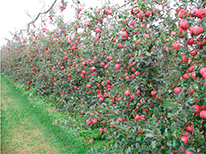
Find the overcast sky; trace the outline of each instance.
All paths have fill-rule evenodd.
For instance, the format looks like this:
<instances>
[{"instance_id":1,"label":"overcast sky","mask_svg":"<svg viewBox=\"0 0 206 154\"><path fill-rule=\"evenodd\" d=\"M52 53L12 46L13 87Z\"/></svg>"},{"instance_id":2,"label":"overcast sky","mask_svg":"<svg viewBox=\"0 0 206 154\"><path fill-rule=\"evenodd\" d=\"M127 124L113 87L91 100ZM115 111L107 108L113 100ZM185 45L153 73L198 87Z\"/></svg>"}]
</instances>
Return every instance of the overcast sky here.
<instances>
[{"instance_id":1,"label":"overcast sky","mask_svg":"<svg viewBox=\"0 0 206 154\"><path fill-rule=\"evenodd\" d=\"M55 1L53 0L0 0L0 17L1 21L0 30L0 46L6 44L5 38L11 39L11 35L10 35L9 31L14 32L26 27L26 25L36 17L41 10L44 4L40 2L43 1L47 4L45 5L44 11L48 9L48 7ZM93 7L97 6L101 7L102 3L103 3L108 0L80 0L80 2L83 2L87 4L87 6L93 6ZM66 21L67 21L75 14L74 10L69 9L69 6L63 13ZM124 0L112 0L120 5L124 5ZM33 18L31 18L27 15L27 11L31 16ZM40 21L40 17L37 22L37 25ZM59 3L60 1L61 0L56 1ZM73 0L67 0L68 2Z\"/></svg>"}]
</instances>

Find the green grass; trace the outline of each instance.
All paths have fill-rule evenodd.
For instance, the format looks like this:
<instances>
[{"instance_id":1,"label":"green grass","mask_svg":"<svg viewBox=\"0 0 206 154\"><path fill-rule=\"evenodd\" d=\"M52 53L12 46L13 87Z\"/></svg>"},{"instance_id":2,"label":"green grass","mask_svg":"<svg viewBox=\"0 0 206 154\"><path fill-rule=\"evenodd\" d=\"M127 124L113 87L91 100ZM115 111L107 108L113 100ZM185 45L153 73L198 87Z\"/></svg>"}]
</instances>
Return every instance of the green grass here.
<instances>
[{"instance_id":1,"label":"green grass","mask_svg":"<svg viewBox=\"0 0 206 154\"><path fill-rule=\"evenodd\" d=\"M79 154L92 153L98 153L94 151L98 151L100 153L109 153L109 145L114 144L115 140L111 138L109 139L102 139L97 128L93 128L89 130L84 128L85 121L82 121L82 115L76 112L74 117L70 115L73 114L68 111L60 112L62 111L57 110L55 104L51 102L45 103L44 98L39 98L37 97L35 89L27 90L22 85L18 84L10 79L1 74L2 80L1 79L2 91L2 134L2 149L4 153L13 153L10 151L14 151L14 153L21 153L23 149L18 147L25 147L23 143L26 142L21 138L27 138L25 137L30 136L30 140L26 141L27 143L25 151L29 151L32 153L70 153ZM23 137L21 137L21 130L16 131L10 131L14 128L25 129ZM88 143L89 139L93 139L95 143ZM25 128L20 128L23 126L19 125L23 121ZM78 130L77 136L72 135ZM30 129L34 133L35 134L31 134ZM105 135L110 136L107 132ZM106 146L107 150L103 150Z\"/></svg>"},{"instance_id":2,"label":"green grass","mask_svg":"<svg viewBox=\"0 0 206 154\"><path fill-rule=\"evenodd\" d=\"M41 102L33 102L29 100L27 95L23 95L20 91L17 91L15 85L10 82L4 75L1 75L1 103L2 101L1 110L2 114L1 119L2 134L1 138L2 142L1 152L6 154L7 153L21 153L25 152L34 153L61 153L82 154L86 153L90 147L84 143L82 138L73 134L74 130L63 128L51 124L55 121L55 119L48 110L45 109L45 105ZM62 118L62 115L58 114L56 117Z\"/></svg>"}]
</instances>

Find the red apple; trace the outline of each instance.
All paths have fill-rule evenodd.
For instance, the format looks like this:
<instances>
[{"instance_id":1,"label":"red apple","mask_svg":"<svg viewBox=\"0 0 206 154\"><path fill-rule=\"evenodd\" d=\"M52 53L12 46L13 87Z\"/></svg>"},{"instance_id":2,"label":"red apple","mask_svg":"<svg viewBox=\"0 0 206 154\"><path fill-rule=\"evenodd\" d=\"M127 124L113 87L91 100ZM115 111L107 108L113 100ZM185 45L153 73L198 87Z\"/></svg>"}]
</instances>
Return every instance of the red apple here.
<instances>
[{"instance_id":1,"label":"red apple","mask_svg":"<svg viewBox=\"0 0 206 154\"><path fill-rule=\"evenodd\" d=\"M177 87L175 88L174 89L174 93L177 93L175 94L180 93L181 89L181 87Z\"/></svg>"},{"instance_id":2,"label":"red apple","mask_svg":"<svg viewBox=\"0 0 206 154\"><path fill-rule=\"evenodd\" d=\"M172 44L172 48L178 50L176 51L180 50L181 46L182 45L178 42Z\"/></svg>"},{"instance_id":3,"label":"red apple","mask_svg":"<svg viewBox=\"0 0 206 154\"><path fill-rule=\"evenodd\" d=\"M135 95L139 95L140 94L140 90L137 90L136 94L135 92Z\"/></svg>"},{"instance_id":4,"label":"red apple","mask_svg":"<svg viewBox=\"0 0 206 154\"><path fill-rule=\"evenodd\" d=\"M95 118L93 119L92 120L91 122L94 124L97 124L97 119Z\"/></svg>"},{"instance_id":5,"label":"red apple","mask_svg":"<svg viewBox=\"0 0 206 154\"><path fill-rule=\"evenodd\" d=\"M198 35L202 33L204 29L202 27L198 26L196 27L194 27L193 32L193 33Z\"/></svg>"},{"instance_id":6,"label":"red apple","mask_svg":"<svg viewBox=\"0 0 206 154\"><path fill-rule=\"evenodd\" d=\"M123 119L121 117L118 119L119 123L123 122Z\"/></svg>"},{"instance_id":7,"label":"red apple","mask_svg":"<svg viewBox=\"0 0 206 154\"><path fill-rule=\"evenodd\" d=\"M129 90L126 90L125 93L125 95L129 96L131 93Z\"/></svg>"},{"instance_id":8,"label":"red apple","mask_svg":"<svg viewBox=\"0 0 206 154\"><path fill-rule=\"evenodd\" d=\"M193 131L194 130L194 126L187 126L186 129L188 131Z\"/></svg>"},{"instance_id":9,"label":"red apple","mask_svg":"<svg viewBox=\"0 0 206 154\"><path fill-rule=\"evenodd\" d=\"M141 120L140 119L140 115L138 113L135 117L135 121Z\"/></svg>"},{"instance_id":10,"label":"red apple","mask_svg":"<svg viewBox=\"0 0 206 154\"><path fill-rule=\"evenodd\" d=\"M119 70L120 68L120 64L116 64L115 67L116 70Z\"/></svg>"},{"instance_id":11,"label":"red apple","mask_svg":"<svg viewBox=\"0 0 206 154\"><path fill-rule=\"evenodd\" d=\"M184 31L185 30L189 28L189 22L184 20L181 20L180 23L180 29L181 27Z\"/></svg>"},{"instance_id":12,"label":"red apple","mask_svg":"<svg viewBox=\"0 0 206 154\"><path fill-rule=\"evenodd\" d=\"M204 110L200 112L200 117L206 119L206 110Z\"/></svg>"},{"instance_id":13,"label":"red apple","mask_svg":"<svg viewBox=\"0 0 206 154\"><path fill-rule=\"evenodd\" d=\"M90 22L87 22L86 25L88 27L90 27Z\"/></svg>"},{"instance_id":14,"label":"red apple","mask_svg":"<svg viewBox=\"0 0 206 154\"><path fill-rule=\"evenodd\" d=\"M195 67L191 66L187 69L190 73L194 71L194 68Z\"/></svg>"},{"instance_id":15,"label":"red apple","mask_svg":"<svg viewBox=\"0 0 206 154\"><path fill-rule=\"evenodd\" d=\"M206 67L202 67L200 70L200 74L203 75L206 71Z\"/></svg>"},{"instance_id":16,"label":"red apple","mask_svg":"<svg viewBox=\"0 0 206 154\"><path fill-rule=\"evenodd\" d=\"M141 134L142 132L142 130L139 130L138 129L137 134Z\"/></svg>"},{"instance_id":17,"label":"red apple","mask_svg":"<svg viewBox=\"0 0 206 154\"><path fill-rule=\"evenodd\" d=\"M186 145L188 141L188 137L182 136L181 139Z\"/></svg>"},{"instance_id":18,"label":"red apple","mask_svg":"<svg viewBox=\"0 0 206 154\"><path fill-rule=\"evenodd\" d=\"M189 58L185 58L185 55L183 55L181 59L182 59L183 62L188 62L189 60Z\"/></svg>"},{"instance_id":19,"label":"red apple","mask_svg":"<svg viewBox=\"0 0 206 154\"><path fill-rule=\"evenodd\" d=\"M186 73L182 75L183 79L188 80L186 79L190 76L189 73Z\"/></svg>"},{"instance_id":20,"label":"red apple","mask_svg":"<svg viewBox=\"0 0 206 154\"><path fill-rule=\"evenodd\" d=\"M100 132L104 132L104 129L100 128L99 131Z\"/></svg>"},{"instance_id":21,"label":"red apple","mask_svg":"<svg viewBox=\"0 0 206 154\"><path fill-rule=\"evenodd\" d=\"M145 17L148 18L150 17L151 13L151 11L148 11L145 13Z\"/></svg>"},{"instance_id":22,"label":"red apple","mask_svg":"<svg viewBox=\"0 0 206 154\"><path fill-rule=\"evenodd\" d=\"M191 45L195 43L195 42L193 38L190 38L187 42L188 45Z\"/></svg>"},{"instance_id":23,"label":"red apple","mask_svg":"<svg viewBox=\"0 0 206 154\"><path fill-rule=\"evenodd\" d=\"M202 18L206 17L206 10L202 9L199 9L195 11L196 18L197 17L201 19L204 19Z\"/></svg>"},{"instance_id":24,"label":"red apple","mask_svg":"<svg viewBox=\"0 0 206 154\"><path fill-rule=\"evenodd\" d=\"M115 123L113 122L111 122L110 125L115 125Z\"/></svg>"},{"instance_id":25,"label":"red apple","mask_svg":"<svg viewBox=\"0 0 206 154\"><path fill-rule=\"evenodd\" d=\"M189 53L193 55L191 56L195 56L197 54L197 50L193 50Z\"/></svg>"},{"instance_id":26,"label":"red apple","mask_svg":"<svg viewBox=\"0 0 206 154\"><path fill-rule=\"evenodd\" d=\"M96 71L96 66L95 68L94 66L90 68L92 71Z\"/></svg>"},{"instance_id":27,"label":"red apple","mask_svg":"<svg viewBox=\"0 0 206 154\"><path fill-rule=\"evenodd\" d=\"M196 105L191 106L191 108L195 108L195 110L192 110L192 112L197 113L200 111L200 106L196 104Z\"/></svg>"},{"instance_id":28,"label":"red apple","mask_svg":"<svg viewBox=\"0 0 206 154\"><path fill-rule=\"evenodd\" d=\"M124 37L123 38L128 36L127 32L125 31L123 33L122 31L120 35L122 36L120 37Z\"/></svg>"},{"instance_id":29,"label":"red apple","mask_svg":"<svg viewBox=\"0 0 206 154\"><path fill-rule=\"evenodd\" d=\"M93 143L95 141L92 139L90 139L89 142Z\"/></svg>"},{"instance_id":30,"label":"red apple","mask_svg":"<svg viewBox=\"0 0 206 154\"><path fill-rule=\"evenodd\" d=\"M179 19L180 18L187 17L188 15L187 11L185 10L180 10L178 14Z\"/></svg>"},{"instance_id":31,"label":"red apple","mask_svg":"<svg viewBox=\"0 0 206 154\"><path fill-rule=\"evenodd\" d=\"M132 27L135 23L136 22L132 20L130 23L130 24Z\"/></svg>"},{"instance_id":32,"label":"red apple","mask_svg":"<svg viewBox=\"0 0 206 154\"><path fill-rule=\"evenodd\" d=\"M67 44L71 44L71 40L67 40Z\"/></svg>"}]
</instances>

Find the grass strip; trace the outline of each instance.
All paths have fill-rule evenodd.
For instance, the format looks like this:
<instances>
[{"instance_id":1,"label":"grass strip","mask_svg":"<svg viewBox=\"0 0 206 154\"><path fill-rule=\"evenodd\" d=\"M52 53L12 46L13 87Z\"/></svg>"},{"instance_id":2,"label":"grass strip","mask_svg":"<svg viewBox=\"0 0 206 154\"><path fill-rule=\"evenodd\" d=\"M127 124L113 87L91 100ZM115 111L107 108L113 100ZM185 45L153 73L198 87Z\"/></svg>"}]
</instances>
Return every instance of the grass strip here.
<instances>
[{"instance_id":1,"label":"grass strip","mask_svg":"<svg viewBox=\"0 0 206 154\"><path fill-rule=\"evenodd\" d=\"M74 135L72 130L68 132L68 129L63 128L53 125L52 124L55 119L49 115L47 110L45 110L41 104L34 104L28 100L28 97L17 91L15 85L10 82L8 78L1 74L1 103L2 101L1 110L2 114L1 118L2 136L1 135L2 142L1 146L2 153L61 153L82 154L87 153L89 147L84 144L81 138Z\"/></svg>"}]
</instances>

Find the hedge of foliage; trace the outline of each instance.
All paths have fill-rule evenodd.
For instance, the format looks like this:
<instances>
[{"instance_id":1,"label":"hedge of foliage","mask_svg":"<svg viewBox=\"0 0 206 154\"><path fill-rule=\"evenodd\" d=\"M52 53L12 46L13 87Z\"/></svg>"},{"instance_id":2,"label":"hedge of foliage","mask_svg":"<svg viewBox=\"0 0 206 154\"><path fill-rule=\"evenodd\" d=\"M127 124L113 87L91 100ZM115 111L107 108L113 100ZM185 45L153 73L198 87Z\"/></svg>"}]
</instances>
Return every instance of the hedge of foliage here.
<instances>
[{"instance_id":1,"label":"hedge of foliage","mask_svg":"<svg viewBox=\"0 0 206 154\"><path fill-rule=\"evenodd\" d=\"M85 123L85 128L91 129L98 128L103 138L113 138L117 141L110 147L110 153L183 153L187 154L198 153L206 153L206 29L206 16L205 3L191 0L168 1L148 0L127 0L124 7L108 5L100 9L95 8L85 9L79 1L77 10L78 20L67 23L63 21L61 17L53 15L49 17L59 27L54 30L33 28L27 31L27 36L16 34L14 38L1 48L1 64L3 72L25 86L29 90L34 87L38 95L54 102L58 108L76 113L82 114L82 119ZM62 1L56 10L64 11L67 3ZM96 141L91 138L90 142Z\"/></svg>"}]
</instances>

